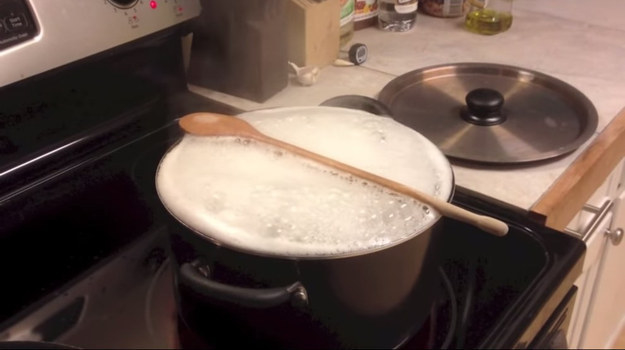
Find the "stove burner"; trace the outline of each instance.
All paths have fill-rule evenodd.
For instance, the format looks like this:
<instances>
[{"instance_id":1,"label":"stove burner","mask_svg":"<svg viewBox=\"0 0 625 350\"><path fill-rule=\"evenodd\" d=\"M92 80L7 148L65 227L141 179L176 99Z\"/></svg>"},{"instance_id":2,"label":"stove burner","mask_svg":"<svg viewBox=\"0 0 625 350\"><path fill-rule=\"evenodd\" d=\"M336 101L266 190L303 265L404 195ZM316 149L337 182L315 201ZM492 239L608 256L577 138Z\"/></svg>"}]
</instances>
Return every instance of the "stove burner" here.
<instances>
[{"instance_id":1,"label":"stove burner","mask_svg":"<svg viewBox=\"0 0 625 350\"><path fill-rule=\"evenodd\" d=\"M458 314L457 312L456 295L450 280L443 268L439 267L439 272L442 290L440 297L434 302L430 315L424 324L411 336L399 344L394 348L401 349L447 349L450 347L456 327Z\"/></svg>"},{"instance_id":2,"label":"stove burner","mask_svg":"<svg viewBox=\"0 0 625 350\"><path fill-rule=\"evenodd\" d=\"M534 309L528 310L527 298L532 296L524 292L526 286L537 281L536 276L542 276L545 256L536 235L519 234L519 229L514 226L512 231L505 239L482 234L471 234L474 228L455 222L447 222L450 233L458 244L450 245L438 269L438 289L434 290L437 296L430 308L426 319L407 332L408 336L391 348L401 349L490 348L511 348L521 343L516 332L526 328L519 328L519 322L524 322L524 311L535 313ZM312 347L321 348L336 348L341 346L324 346L324 334L313 334L314 330L301 318L296 320L303 323L293 333L296 339L306 341L289 345L288 340L280 339L280 333L263 333L264 329L254 328L259 322L252 322L244 326L229 319L235 317L226 310L204 309L195 309L183 290L177 289L174 276L175 268L172 260L157 256L151 279L145 279L144 293L137 292L132 304L137 308L132 313L137 316L136 328L124 336L126 327L120 323L115 329L116 339L125 337L122 344L153 344L160 348L215 348L243 345L282 348ZM280 323L291 327L289 314L269 313L276 318L268 321L266 315L258 315L261 324L267 324L269 329L276 329L275 325ZM560 242L568 238L558 233L544 232L556 242ZM520 308L521 317L514 316L511 326L508 310ZM520 257L526 258L527 264L516 264ZM198 311L187 318L189 309ZM248 311L242 314L247 321L250 315ZM196 325L207 325L201 329Z\"/></svg>"}]
</instances>

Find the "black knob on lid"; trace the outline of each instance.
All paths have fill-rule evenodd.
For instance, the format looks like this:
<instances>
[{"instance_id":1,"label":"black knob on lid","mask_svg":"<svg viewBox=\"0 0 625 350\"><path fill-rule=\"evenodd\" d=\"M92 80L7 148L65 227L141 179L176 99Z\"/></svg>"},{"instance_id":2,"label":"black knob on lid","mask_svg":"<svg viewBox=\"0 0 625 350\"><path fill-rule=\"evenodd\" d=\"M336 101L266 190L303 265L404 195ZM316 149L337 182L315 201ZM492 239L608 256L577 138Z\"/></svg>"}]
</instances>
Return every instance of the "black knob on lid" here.
<instances>
[{"instance_id":1,"label":"black knob on lid","mask_svg":"<svg viewBox=\"0 0 625 350\"><path fill-rule=\"evenodd\" d=\"M484 126L496 125L505 121L505 116L503 113L502 109L504 102L504 97L496 90L485 88L479 88L471 91L465 96L466 105L466 109L463 109L462 116L466 121L474 124Z\"/></svg>"}]
</instances>

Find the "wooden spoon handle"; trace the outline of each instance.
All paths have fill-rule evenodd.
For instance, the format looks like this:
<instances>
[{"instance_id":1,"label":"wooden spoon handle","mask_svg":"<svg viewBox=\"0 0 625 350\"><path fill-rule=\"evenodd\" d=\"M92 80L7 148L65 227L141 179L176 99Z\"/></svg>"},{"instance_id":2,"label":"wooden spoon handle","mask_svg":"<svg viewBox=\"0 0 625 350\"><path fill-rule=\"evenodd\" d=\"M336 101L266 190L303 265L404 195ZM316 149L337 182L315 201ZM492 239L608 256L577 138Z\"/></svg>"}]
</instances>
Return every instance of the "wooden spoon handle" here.
<instances>
[{"instance_id":1,"label":"wooden spoon handle","mask_svg":"<svg viewBox=\"0 0 625 350\"><path fill-rule=\"evenodd\" d=\"M416 199L423 203L428 204L443 215L475 226L489 233L499 236L505 235L508 230L507 224L494 218L480 215L463 209L452 204L394 181L365 171L335 160L268 136L261 133L244 120L235 117L210 113L194 113L182 117L179 121L181 128L188 133L206 136L237 136L252 139L275 146L298 155L305 157L334 168L354 175L360 178L383 186Z\"/></svg>"},{"instance_id":2,"label":"wooden spoon handle","mask_svg":"<svg viewBox=\"0 0 625 350\"><path fill-rule=\"evenodd\" d=\"M335 160L282 141L259 133L252 136L256 140L273 145L293 153L313 160L326 165L380 185L418 200L429 205L439 212L444 216L473 225L491 234L498 236L504 236L508 231L508 225L500 220L487 216L477 214L459 207L455 205L397 182L365 171Z\"/></svg>"},{"instance_id":3,"label":"wooden spoon handle","mask_svg":"<svg viewBox=\"0 0 625 350\"><path fill-rule=\"evenodd\" d=\"M447 202L441 201L441 203L436 205L431 205L440 211L445 216L463 222L470 224L484 231L497 236L503 236L507 234L509 228L507 224L502 221L489 216L481 215L472 212Z\"/></svg>"}]
</instances>

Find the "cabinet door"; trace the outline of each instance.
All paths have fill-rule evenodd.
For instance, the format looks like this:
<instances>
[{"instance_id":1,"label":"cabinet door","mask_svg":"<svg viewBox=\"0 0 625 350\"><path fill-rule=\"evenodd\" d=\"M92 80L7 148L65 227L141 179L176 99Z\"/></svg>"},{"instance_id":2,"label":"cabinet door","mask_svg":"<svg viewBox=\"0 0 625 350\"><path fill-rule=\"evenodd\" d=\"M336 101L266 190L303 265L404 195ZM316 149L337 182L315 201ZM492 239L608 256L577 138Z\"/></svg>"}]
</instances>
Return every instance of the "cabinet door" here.
<instances>
[{"instance_id":1,"label":"cabinet door","mask_svg":"<svg viewBox=\"0 0 625 350\"><path fill-rule=\"evenodd\" d=\"M587 326L582 335L580 345L584 348L611 348L625 321L625 244L615 245L607 235L605 241L605 251L601 259L598 276L595 285L593 298L589 310ZM614 219L610 228L610 232L615 232L619 229L625 229L625 191L615 200Z\"/></svg>"},{"instance_id":2,"label":"cabinet door","mask_svg":"<svg viewBox=\"0 0 625 350\"><path fill-rule=\"evenodd\" d=\"M618 325L606 326L607 322L602 322L602 317L613 318L622 313L617 309L605 309L607 305L599 300L599 281L611 278L618 280L625 278L614 270L620 266L624 266L622 261L618 261L618 254L624 254L610 247L605 233L608 228L614 229L615 224L625 219L625 203L619 204L617 197L625 189L625 161L622 161L589 199L584 210L580 211L567 227L567 231L584 239L587 249L582 273L575 283L579 290L570 327L567 336L568 343L571 348L589 347L593 344L601 343L600 337L605 337L610 329L618 328ZM602 218L603 209L612 202L614 202L612 209ZM598 219L598 224L589 234L585 234L589 229ZM606 265L610 265L609 271L604 274L611 277L605 277L602 271ZM603 338L603 344L611 343L611 339ZM604 326L608 328L602 331L597 329ZM606 286L601 288L605 293ZM624 227L621 222L620 227ZM607 337L612 337L611 333Z\"/></svg>"},{"instance_id":3,"label":"cabinet door","mask_svg":"<svg viewBox=\"0 0 625 350\"><path fill-rule=\"evenodd\" d=\"M612 218L612 214L607 214L587 237L585 242L587 247L582 273L574 283L578 288L578 295L575 304L572 319L567 336L568 344L570 348L580 348L582 339L585 331L589 313L592 302L594 287L599 276L599 272L606 247L606 240L604 233L609 227Z\"/></svg>"}]
</instances>

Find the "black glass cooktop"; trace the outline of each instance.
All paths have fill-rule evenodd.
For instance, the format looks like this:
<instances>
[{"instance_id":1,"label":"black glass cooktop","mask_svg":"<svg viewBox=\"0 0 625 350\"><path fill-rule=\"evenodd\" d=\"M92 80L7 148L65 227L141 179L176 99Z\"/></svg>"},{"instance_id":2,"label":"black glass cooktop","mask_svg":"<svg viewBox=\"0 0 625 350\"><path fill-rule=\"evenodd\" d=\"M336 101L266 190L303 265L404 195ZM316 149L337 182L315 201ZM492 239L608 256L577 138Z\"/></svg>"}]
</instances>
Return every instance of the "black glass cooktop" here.
<instances>
[{"instance_id":1,"label":"black glass cooktop","mask_svg":"<svg viewBox=\"0 0 625 350\"><path fill-rule=\"evenodd\" d=\"M478 195L463 189L457 189L453 202L472 210L497 217L509 223L510 231L505 237L495 237L471 226L446 218L442 242L444 246L444 257L439 268L440 280L439 296L434 304L428 321L415 333L393 347L398 348L511 348L531 346L540 335L545 320L549 318L573 286L574 279L580 274L585 247L580 240L530 222L523 214L483 199ZM209 347L254 346L268 342L271 347L280 347L280 340L267 339L219 320L210 327L199 332L181 316L179 324L181 345L185 348ZM315 347L319 339L303 339L301 343L302 347Z\"/></svg>"},{"instance_id":2,"label":"black glass cooktop","mask_svg":"<svg viewBox=\"0 0 625 350\"><path fill-rule=\"evenodd\" d=\"M472 210L495 216L509 223L510 231L505 237L496 237L486 234L471 226L452 220L447 220L444 235L444 243L447 253L440 269L453 291L451 300L445 290L445 283L441 284L440 306L437 310L438 322L436 333L435 347L466 348L503 348L526 347L535 341L543 325L537 319L546 319L554 312L563 297L572 287L572 283L580 273L585 247L582 241L559 232L531 223L523 214L507 209L501 204L496 204L480 199L479 195L461 189L455 193L455 202Z\"/></svg>"}]
</instances>

